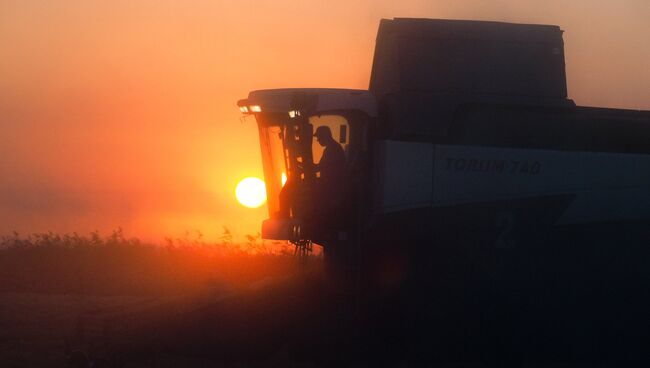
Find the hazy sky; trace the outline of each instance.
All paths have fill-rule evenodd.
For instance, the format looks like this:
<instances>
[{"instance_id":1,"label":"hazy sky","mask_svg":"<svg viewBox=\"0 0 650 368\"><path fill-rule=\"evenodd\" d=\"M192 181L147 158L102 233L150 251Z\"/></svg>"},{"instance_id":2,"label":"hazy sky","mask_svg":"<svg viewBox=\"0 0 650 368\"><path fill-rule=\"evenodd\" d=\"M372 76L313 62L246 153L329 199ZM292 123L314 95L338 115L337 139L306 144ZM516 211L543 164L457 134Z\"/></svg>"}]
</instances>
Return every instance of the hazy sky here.
<instances>
[{"instance_id":1,"label":"hazy sky","mask_svg":"<svg viewBox=\"0 0 650 368\"><path fill-rule=\"evenodd\" d=\"M650 109L650 0L604 0L380 1L376 0L268 1L98 1L0 0L0 232L73 231L109 230L121 226L127 233L155 241L197 229L214 238L225 224L240 234L256 233L267 209L250 210L239 205L234 198L234 187L243 176L261 176L261 162L254 120L241 121L235 102L253 89L291 87L324 87L367 88L377 27L380 18L407 17L473 19L560 25L564 29L569 93L578 104L641 109Z\"/></svg>"}]
</instances>

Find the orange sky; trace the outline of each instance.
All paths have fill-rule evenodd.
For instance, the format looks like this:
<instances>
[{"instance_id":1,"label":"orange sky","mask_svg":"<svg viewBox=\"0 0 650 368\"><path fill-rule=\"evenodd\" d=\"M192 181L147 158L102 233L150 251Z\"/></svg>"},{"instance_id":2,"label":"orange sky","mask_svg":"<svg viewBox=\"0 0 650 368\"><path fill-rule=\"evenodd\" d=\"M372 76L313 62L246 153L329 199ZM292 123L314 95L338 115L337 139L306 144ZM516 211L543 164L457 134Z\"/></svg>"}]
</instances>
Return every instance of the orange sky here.
<instances>
[{"instance_id":1,"label":"orange sky","mask_svg":"<svg viewBox=\"0 0 650 368\"><path fill-rule=\"evenodd\" d=\"M324 87L367 88L377 26L380 18L409 17L472 19L557 24L564 29L570 95L578 104L650 109L650 0L606 0L381 1L375 0L315 1L66 1L0 0L0 234L15 230L25 233L40 231L106 231L121 226L127 234L155 241L196 229L215 239L224 224L240 235L255 233L266 214L265 207L253 210L242 207L234 199L234 188L239 178L262 173L255 123L251 118L242 123L235 103L253 89L289 87Z\"/></svg>"}]
</instances>

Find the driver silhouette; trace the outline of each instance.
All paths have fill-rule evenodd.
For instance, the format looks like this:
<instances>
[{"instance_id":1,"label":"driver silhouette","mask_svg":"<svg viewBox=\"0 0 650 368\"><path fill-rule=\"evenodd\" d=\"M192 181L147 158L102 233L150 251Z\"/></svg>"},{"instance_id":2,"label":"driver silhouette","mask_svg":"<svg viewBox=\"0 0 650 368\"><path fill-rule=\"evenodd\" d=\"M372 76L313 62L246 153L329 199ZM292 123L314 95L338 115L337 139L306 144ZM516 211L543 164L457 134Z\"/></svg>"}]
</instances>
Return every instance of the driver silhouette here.
<instances>
[{"instance_id":1,"label":"driver silhouette","mask_svg":"<svg viewBox=\"0 0 650 368\"><path fill-rule=\"evenodd\" d=\"M331 130L328 126L319 126L315 131L314 136L319 144L325 148L320 161L315 165L315 171L321 174L317 182L316 193L316 203L318 203L318 211L320 220L324 226L331 225L336 222L336 217L340 217L340 209L343 199L346 169L346 158L345 153L341 145L333 138Z\"/></svg>"},{"instance_id":2,"label":"driver silhouette","mask_svg":"<svg viewBox=\"0 0 650 368\"><path fill-rule=\"evenodd\" d=\"M332 132L328 126L319 126L316 130L314 134L319 144L325 148L322 156L318 164L315 164L315 168L316 172L320 172L320 179L322 184L326 186L332 185L341 186L345 173L346 157L343 149L341 145L333 139Z\"/></svg>"}]
</instances>

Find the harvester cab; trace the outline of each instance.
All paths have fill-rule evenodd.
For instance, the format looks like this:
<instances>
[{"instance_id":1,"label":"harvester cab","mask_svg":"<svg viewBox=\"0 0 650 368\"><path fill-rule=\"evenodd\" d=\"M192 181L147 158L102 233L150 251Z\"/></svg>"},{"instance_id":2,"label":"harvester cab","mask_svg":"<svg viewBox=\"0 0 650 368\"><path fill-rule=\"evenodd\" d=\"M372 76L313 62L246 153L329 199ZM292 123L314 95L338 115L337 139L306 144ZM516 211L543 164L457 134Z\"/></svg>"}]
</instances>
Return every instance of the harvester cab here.
<instances>
[{"instance_id":1,"label":"harvester cab","mask_svg":"<svg viewBox=\"0 0 650 368\"><path fill-rule=\"evenodd\" d=\"M368 136L372 121L377 115L374 97L367 91L336 89L276 89L250 92L248 98L237 102L241 112L248 115L254 115L258 125L269 212L269 218L262 224L262 237L266 239L289 240L294 242L307 241L323 241L342 236L355 221L362 209L359 193L364 192L363 187L367 183L368 151ZM330 144L340 146L346 158L339 162L341 175L334 182L324 180L319 165L328 147L313 136L317 132L331 132Z\"/></svg>"}]
</instances>

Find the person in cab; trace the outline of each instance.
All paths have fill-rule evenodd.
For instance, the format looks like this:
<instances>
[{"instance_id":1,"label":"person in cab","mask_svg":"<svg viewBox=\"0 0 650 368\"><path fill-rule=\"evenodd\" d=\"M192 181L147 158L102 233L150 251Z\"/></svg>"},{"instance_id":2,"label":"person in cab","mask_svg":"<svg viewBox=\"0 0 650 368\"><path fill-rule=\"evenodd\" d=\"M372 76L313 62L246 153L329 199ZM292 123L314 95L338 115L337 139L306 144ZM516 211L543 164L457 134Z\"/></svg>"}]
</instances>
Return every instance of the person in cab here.
<instances>
[{"instance_id":1,"label":"person in cab","mask_svg":"<svg viewBox=\"0 0 650 368\"><path fill-rule=\"evenodd\" d=\"M319 173L317 182L318 182L316 194L318 203L319 211L323 217L322 220L329 222L330 218L335 215L342 202L345 184L346 172L346 155L341 145L333 137L331 130L328 126L319 126L315 131L314 136L319 144L325 148L319 162L315 164L315 172Z\"/></svg>"}]
</instances>

